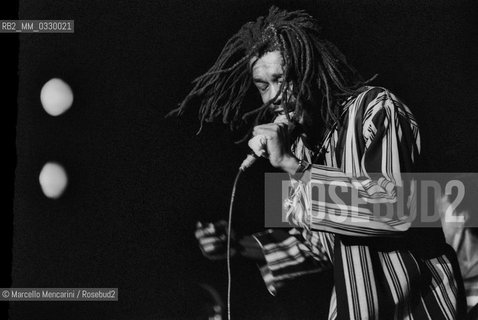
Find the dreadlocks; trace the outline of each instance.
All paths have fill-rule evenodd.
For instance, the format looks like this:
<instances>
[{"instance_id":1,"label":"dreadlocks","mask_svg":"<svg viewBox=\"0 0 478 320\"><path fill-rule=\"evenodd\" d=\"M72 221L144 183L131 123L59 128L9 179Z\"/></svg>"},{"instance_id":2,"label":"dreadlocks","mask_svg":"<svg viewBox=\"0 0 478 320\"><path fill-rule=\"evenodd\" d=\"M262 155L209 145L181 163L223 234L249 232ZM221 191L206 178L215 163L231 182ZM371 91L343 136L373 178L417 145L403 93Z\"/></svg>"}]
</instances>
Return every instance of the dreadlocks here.
<instances>
[{"instance_id":1,"label":"dreadlocks","mask_svg":"<svg viewBox=\"0 0 478 320\"><path fill-rule=\"evenodd\" d=\"M274 99L253 110L246 112L241 109L243 100L252 82L251 70L249 63L254 56L259 58L267 52L278 50L282 53L284 64L284 81L277 96L283 92L283 109L301 115L304 102L311 98L314 92L318 92L321 97L319 104L320 114L327 128L338 122L340 113L338 100L342 97L353 95L369 81L364 82L354 68L348 65L344 56L335 46L323 38L317 21L302 10L288 12L273 6L266 17L259 17L256 22L251 21L242 26L238 33L229 39L213 66L206 73L193 80L194 87L176 109L168 114L182 114L193 98L200 97L199 119L202 127L205 122L211 122L221 118L223 122L230 125L231 129L237 128L238 123L254 117L254 123L258 124L266 114ZM287 110L287 92L286 88L288 83L292 83L292 94L296 98L295 110Z\"/></svg>"}]
</instances>

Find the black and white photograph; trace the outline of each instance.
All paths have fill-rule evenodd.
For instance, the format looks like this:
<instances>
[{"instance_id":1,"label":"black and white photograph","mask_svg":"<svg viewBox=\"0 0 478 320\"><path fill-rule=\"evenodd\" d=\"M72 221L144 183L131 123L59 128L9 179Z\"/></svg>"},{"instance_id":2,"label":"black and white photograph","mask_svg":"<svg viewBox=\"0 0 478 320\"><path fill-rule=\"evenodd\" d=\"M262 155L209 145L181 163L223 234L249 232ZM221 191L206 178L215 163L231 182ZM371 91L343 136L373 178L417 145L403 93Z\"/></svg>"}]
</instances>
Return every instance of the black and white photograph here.
<instances>
[{"instance_id":1,"label":"black and white photograph","mask_svg":"<svg viewBox=\"0 0 478 320\"><path fill-rule=\"evenodd\" d=\"M369 319L449 319L478 320L478 76L478 7L475 1L347 0L262 0L142 1L16 0L0 5L0 37L3 80L6 175L0 235L2 244L1 319L23 320L32 319L224 320Z\"/></svg>"}]
</instances>

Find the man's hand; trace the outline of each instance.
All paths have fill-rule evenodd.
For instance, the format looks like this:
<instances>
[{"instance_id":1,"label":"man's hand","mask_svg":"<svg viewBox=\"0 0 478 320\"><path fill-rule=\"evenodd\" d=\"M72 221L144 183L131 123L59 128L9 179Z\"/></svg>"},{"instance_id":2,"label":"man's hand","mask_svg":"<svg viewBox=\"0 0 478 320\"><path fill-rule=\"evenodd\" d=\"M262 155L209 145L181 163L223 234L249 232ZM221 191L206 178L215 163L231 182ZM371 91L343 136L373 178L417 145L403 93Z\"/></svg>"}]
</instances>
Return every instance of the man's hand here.
<instances>
[{"instance_id":1,"label":"man's hand","mask_svg":"<svg viewBox=\"0 0 478 320\"><path fill-rule=\"evenodd\" d=\"M216 260L225 259L227 256L227 222L223 220L213 223L209 223L204 225L199 221L196 226L195 236L198 240L201 251L203 255L207 258L211 260ZM231 231L231 248L230 252L231 256L234 256L236 252L235 248L233 246L235 243L235 239L234 232Z\"/></svg>"},{"instance_id":2,"label":"man's hand","mask_svg":"<svg viewBox=\"0 0 478 320\"><path fill-rule=\"evenodd\" d=\"M279 168L290 174L294 174L299 166L299 161L292 153L290 149L290 139L288 127L285 123L270 123L268 124L264 124L254 127L253 134L254 137L248 143L249 147L258 155L268 158L272 166ZM263 137L263 142L265 139L265 144L257 144L257 137ZM266 154L264 156L264 150Z\"/></svg>"}]
</instances>

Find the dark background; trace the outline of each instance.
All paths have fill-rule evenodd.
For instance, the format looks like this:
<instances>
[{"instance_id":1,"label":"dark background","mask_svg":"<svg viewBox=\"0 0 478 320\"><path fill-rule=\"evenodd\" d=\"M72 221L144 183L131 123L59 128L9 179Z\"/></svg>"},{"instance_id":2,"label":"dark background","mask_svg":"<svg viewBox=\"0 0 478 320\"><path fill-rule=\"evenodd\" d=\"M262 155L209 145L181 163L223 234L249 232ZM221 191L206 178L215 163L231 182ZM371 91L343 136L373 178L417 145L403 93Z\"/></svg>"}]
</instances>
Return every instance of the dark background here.
<instances>
[{"instance_id":1,"label":"dark background","mask_svg":"<svg viewBox=\"0 0 478 320\"><path fill-rule=\"evenodd\" d=\"M235 137L221 124L207 126L197 137L198 122L193 111L181 119L164 119L165 114L188 92L190 81L211 66L226 41L244 23L266 13L272 3L288 9L303 8L320 20L328 38L337 45L364 76L380 75L374 84L389 88L409 105L421 125L423 160L421 170L451 172L476 171L478 152L476 148L477 86L475 73L477 50L476 6L469 1L281 1L104 1L99 2L19 0L19 19L75 19L75 34L42 34L0 35L3 49L7 48L11 59L3 62L15 79L16 39L20 42L18 61L18 112L8 112L5 156L16 170L8 170L8 184L12 185L15 171L14 193L4 193L6 210L2 215L2 238L5 245L4 256L10 259L13 233L13 259L11 272L5 271L1 280L9 287L119 287L119 302L16 302L10 304L10 318L15 319L157 319L196 318L207 298L198 283L209 283L226 298L226 264L202 259L193 235L195 222L226 218L233 178L247 148L233 144ZM274 299L268 294L254 264L235 259L233 267L233 317L252 319L293 319L326 315L330 288L330 273L305 280ZM240 234L263 230L263 172L272 170L266 163L259 163L239 181L233 225ZM59 117L50 117L42 108L39 97L43 83L54 77L63 78L72 88L75 100L71 109ZM37 178L46 161L59 161L70 176L68 188L60 199L50 200L43 195ZM14 80L4 95L13 98L16 88Z\"/></svg>"}]
</instances>

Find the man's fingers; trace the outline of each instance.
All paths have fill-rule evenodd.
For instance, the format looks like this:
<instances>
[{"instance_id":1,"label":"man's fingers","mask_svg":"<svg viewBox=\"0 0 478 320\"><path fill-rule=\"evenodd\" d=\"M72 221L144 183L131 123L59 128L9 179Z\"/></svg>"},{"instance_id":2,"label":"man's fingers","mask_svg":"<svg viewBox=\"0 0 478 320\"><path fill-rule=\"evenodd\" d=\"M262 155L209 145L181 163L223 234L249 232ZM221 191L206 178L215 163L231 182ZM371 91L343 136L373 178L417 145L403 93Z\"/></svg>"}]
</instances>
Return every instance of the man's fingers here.
<instances>
[{"instance_id":1,"label":"man's fingers","mask_svg":"<svg viewBox=\"0 0 478 320\"><path fill-rule=\"evenodd\" d=\"M226 242L227 240L227 230L228 224L225 220L221 220L215 223L205 223L197 222L196 225L195 237L197 238L201 252L205 257L211 260L221 260L226 258L227 246ZM237 251L231 247L230 252L232 257ZM231 230L232 237L234 237L234 233Z\"/></svg>"},{"instance_id":2,"label":"man's fingers","mask_svg":"<svg viewBox=\"0 0 478 320\"><path fill-rule=\"evenodd\" d=\"M206 228L201 228L203 229L197 229L195 232L195 236L198 240L199 239L207 237L210 237L215 235L215 232L211 232L211 230Z\"/></svg>"},{"instance_id":3,"label":"man's fingers","mask_svg":"<svg viewBox=\"0 0 478 320\"><path fill-rule=\"evenodd\" d=\"M207 236L210 236L215 234L216 233L216 229L214 225L212 223L208 223L206 227L199 227L199 223L197 226L198 226L195 232L195 235L197 239Z\"/></svg>"},{"instance_id":4,"label":"man's fingers","mask_svg":"<svg viewBox=\"0 0 478 320\"><path fill-rule=\"evenodd\" d=\"M195 236L199 241L199 239L204 237L205 236L204 231L204 229L197 229L195 232Z\"/></svg>"},{"instance_id":5,"label":"man's fingers","mask_svg":"<svg viewBox=\"0 0 478 320\"><path fill-rule=\"evenodd\" d=\"M198 222L196 226L195 237L198 239L206 237L219 237L224 238L227 233L227 222L223 220L221 220L214 224L210 223L205 226L207 227L205 227L201 224Z\"/></svg>"},{"instance_id":6,"label":"man's fingers","mask_svg":"<svg viewBox=\"0 0 478 320\"><path fill-rule=\"evenodd\" d=\"M220 246L219 246L212 244L209 244L201 246L203 250L207 253L211 253L216 251L217 252Z\"/></svg>"},{"instance_id":7,"label":"man's fingers","mask_svg":"<svg viewBox=\"0 0 478 320\"><path fill-rule=\"evenodd\" d=\"M260 157L266 154L265 147L266 143L266 137L262 135L257 135L248 141L248 145L253 152L259 157Z\"/></svg>"},{"instance_id":8,"label":"man's fingers","mask_svg":"<svg viewBox=\"0 0 478 320\"><path fill-rule=\"evenodd\" d=\"M210 223L208 223L205 229L205 233L206 232L210 234L214 234L215 232L215 228L214 224Z\"/></svg>"},{"instance_id":9,"label":"man's fingers","mask_svg":"<svg viewBox=\"0 0 478 320\"><path fill-rule=\"evenodd\" d=\"M271 123L273 124L261 125L254 127L253 132L253 134L254 136L259 135L263 135L267 136L272 134L273 135L278 131L280 127L279 124Z\"/></svg>"},{"instance_id":10,"label":"man's fingers","mask_svg":"<svg viewBox=\"0 0 478 320\"><path fill-rule=\"evenodd\" d=\"M217 243L213 244L209 244L201 246L200 247L201 251L206 254L223 254L226 250L226 245L222 243Z\"/></svg>"},{"instance_id":11,"label":"man's fingers","mask_svg":"<svg viewBox=\"0 0 478 320\"><path fill-rule=\"evenodd\" d=\"M202 245L207 245L211 244L220 243L224 241L225 240L215 237L207 237L199 239L199 243Z\"/></svg>"}]
</instances>

